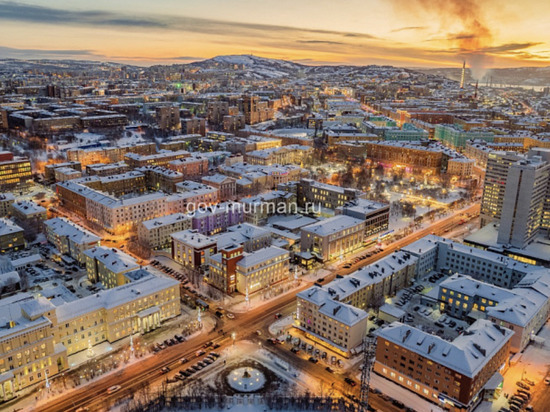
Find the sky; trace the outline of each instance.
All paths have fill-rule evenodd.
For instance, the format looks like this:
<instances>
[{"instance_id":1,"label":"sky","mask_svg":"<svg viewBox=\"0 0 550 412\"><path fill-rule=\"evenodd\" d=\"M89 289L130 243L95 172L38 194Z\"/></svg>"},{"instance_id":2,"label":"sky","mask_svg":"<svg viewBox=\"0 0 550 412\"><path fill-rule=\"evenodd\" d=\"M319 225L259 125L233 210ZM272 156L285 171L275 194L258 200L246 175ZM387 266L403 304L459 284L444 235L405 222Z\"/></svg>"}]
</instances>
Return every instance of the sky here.
<instances>
[{"instance_id":1,"label":"sky","mask_svg":"<svg viewBox=\"0 0 550 412\"><path fill-rule=\"evenodd\" d=\"M372 0L89 0L8 1L0 0L0 58L22 58L81 59L119 62L140 65L183 63L229 54L252 54L265 57L289 60L305 64L385 64L407 67L460 67L463 61L474 71L495 67L550 66L550 31L548 27L550 1L544 0Z\"/></svg>"}]
</instances>

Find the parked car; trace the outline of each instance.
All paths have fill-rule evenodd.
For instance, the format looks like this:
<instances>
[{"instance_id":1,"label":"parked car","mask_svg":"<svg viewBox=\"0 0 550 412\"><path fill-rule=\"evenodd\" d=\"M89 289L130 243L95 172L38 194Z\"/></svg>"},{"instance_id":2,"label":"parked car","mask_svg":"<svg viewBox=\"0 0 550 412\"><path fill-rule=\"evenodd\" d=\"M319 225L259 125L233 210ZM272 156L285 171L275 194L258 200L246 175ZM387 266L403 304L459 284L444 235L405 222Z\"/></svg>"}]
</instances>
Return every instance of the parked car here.
<instances>
[{"instance_id":1,"label":"parked car","mask_svg":"<svg viewBox=\"0 0 550 412\"><path fill-rule=\"evenodd\" d=\"M530 390L530 387L526 384L520 381L518 381L517 380L516 385L519 387L526 390Z\"/></svg>"},{"instance_id":2,"label":"parked car","mask_svg":"<svg viewBox=\"0 0 550 412\"><path fill-rule=\"evenodd\" d=\"M107 389L107 393L110 394L114 393L115 392L116 392L121 389L121 386L119 385L115 385L113 386L112 386Z\"/></svg>"},{"instance_id":3,"label":"parked car","mask_svg":"<svg viewBox=\"0 0 550 412\"><path fill-rule=\"evenodd\" d=\"M344 379L345 383L346 383L353 387L354 387L358 384L355 381L348 377L347 377Z\"/></svg>"}]
</instances>

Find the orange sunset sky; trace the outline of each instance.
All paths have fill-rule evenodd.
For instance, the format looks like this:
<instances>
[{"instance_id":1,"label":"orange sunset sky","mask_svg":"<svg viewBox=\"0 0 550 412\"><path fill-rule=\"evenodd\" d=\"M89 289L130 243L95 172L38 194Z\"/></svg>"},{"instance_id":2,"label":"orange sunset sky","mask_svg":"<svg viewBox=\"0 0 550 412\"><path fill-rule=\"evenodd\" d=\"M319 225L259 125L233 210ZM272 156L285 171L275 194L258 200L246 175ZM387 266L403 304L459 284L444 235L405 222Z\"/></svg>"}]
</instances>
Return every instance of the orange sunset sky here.
<instances>
[{"instance_id":1,"label":"orange sunset sky","mask_svg":"<svg viewBox=\"0 0 550 412\"><path fill-rule=\"evenodd\" d=\"M387 64L410 67L433 67L460 66L463 59L470 65L480 64L487 67L550 66L550 31L548 25L550 2L531 0L515 1L431 0L186 0L93 0L49 0L45 1L0 1L0 58L64 58L114 61L142 65L184 63L224 54L250 54L290 60L306 64Z\"/></svg>"}]
</instances>

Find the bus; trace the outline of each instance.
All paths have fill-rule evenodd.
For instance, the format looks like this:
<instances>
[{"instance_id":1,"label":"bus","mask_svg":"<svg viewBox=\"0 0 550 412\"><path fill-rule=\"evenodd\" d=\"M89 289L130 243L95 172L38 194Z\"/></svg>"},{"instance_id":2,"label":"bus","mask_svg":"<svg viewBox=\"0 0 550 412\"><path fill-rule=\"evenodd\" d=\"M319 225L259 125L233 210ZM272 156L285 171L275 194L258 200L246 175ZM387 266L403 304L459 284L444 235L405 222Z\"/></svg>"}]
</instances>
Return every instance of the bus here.
<instances>
[{"instance_id":1,"label":"bus","mask_svg":"<svg viewBox=\"0 0 550 412\"><path fill-rule=\"evenodd\" d=\"M202 300L197 298L195 302L197 306L200 306L205 311L209 310L209 304Z\"/></svg>"}]
</instances>

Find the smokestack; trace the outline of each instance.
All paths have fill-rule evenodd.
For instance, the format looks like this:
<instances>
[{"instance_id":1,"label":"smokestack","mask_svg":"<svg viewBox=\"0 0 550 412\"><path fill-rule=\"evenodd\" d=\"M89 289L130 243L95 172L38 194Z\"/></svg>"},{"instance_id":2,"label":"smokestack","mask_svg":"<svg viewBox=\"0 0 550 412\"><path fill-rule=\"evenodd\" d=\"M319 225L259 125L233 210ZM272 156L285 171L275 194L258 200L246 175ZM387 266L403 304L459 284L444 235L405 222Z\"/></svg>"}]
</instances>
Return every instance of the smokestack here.
<instances>
[{"instance_id":1,"label":"smokestack","mask_svg":"<svg viewBox=\"0 0 550 412\"><path fill-rule=\"evenodd\" d=\"M465 61L463 61L463 65L462 69L460 85L460 89L462 89L464 88L465 76Z\"/></svg>"},{"instance_id":2,"label":"smokestack","mask_svg":"<svg viewBox=\"0 0 550 412\"><path fill-rule=\"evenodd\" d=\"M476 81L475 90L474 96L474 100L478 99L477 98L478 88L478 81Z\"/></svg>"}]
</instances>

